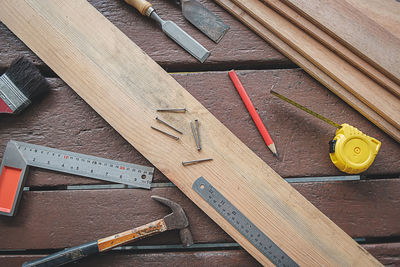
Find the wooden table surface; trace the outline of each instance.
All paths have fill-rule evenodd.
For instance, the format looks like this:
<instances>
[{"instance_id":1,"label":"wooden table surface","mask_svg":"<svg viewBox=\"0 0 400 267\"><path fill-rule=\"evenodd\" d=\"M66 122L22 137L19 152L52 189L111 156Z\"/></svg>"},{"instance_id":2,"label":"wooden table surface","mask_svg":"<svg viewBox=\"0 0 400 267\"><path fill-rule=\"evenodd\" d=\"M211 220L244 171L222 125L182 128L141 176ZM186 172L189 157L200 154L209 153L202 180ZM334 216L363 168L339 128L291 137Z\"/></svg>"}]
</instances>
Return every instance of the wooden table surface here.
<instances>
[{"instance_id":1,"label":"wooden table surface","mask_svg":"<svg viewBox=\"0 0 400 267\"><path fill-rule=\"evenodd\" d=\"M179 8L166 0L152 1L160 16L172 20L211 51L211 55L204 65L198 62L162 33L154 22L141 16L138 12L120 0L90 0L92 4L166 70L261 158L283 177L316 177L342 175L329 160L328 142L334 136L335 128L292 107L269 94L271 88L340 123L347 122L381 141L382 147L373 165L364 173L361 181L321 182L304 182L293 184L296 189L385 265L400 267L400 145L367 120L218 6L211 1L201 1L211 10L223 19L231 28L219 44L212 42L184 19ZM153 178L154 186L151 190L100 188L106 182L32 168L26 183L30 190L24 192L20 207L15 217L0 217L0 266L17 266L27 260L31 260L65 248L87 242L135 227L162 217L170 211L149 198L155 194L169 198L181 204L188 215L195 244L194 248L182 249L177 231L167 232L135 243L123 250L116 250L82 260L72 266L128 266L137 265L160 266L256 266L257 262L240 247L157 170ZM0 22L0 74L6 70L14 58L23 54L35 63L51 84L51 91L18 116L0 115L0 156L10 139L150 166L152 165L116 132L14 35ZM229 69L235 69L261 117L267 126L280 154L280 159L274 158L264 143L227 74Z\"/></svg>"}]
</instances>

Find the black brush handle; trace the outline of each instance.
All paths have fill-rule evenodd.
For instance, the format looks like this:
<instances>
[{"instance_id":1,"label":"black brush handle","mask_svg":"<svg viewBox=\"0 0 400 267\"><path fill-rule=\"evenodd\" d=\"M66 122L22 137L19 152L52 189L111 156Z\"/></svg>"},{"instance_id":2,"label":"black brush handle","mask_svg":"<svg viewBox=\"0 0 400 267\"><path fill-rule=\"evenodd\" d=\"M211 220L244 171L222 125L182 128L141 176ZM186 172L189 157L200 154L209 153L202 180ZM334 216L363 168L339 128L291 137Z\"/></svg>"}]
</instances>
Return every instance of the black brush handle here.
<instances>
[{"instance_id":1,"label":"black brush handle","mask_svg":"<svg viewBox=\"0 0 400 267\"><path fill-rule=\"evenodd\" d=\"M38 266L43 267L60 266L74 261L85 257L91 255L99 253L98 245L97 241L94 241L89 243L66 249L39 259L23 263L22 267L27 267Z\"/></svg>"}]
</instances>

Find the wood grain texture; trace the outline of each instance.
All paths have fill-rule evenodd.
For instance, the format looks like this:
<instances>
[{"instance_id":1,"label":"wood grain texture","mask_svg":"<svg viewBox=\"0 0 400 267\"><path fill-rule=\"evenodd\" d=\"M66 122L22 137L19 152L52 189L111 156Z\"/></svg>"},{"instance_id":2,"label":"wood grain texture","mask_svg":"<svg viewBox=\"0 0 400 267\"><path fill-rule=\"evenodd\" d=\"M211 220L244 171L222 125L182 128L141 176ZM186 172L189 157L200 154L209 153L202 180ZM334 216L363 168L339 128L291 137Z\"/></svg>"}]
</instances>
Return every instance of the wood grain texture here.
<instances>
[{"instance_id":1,"label":"wood grain texture","mask_svg":"<svg viewBox=\"0 0 400 267\"><path fill-rule=\"evenodd\" d=\"M400 84L400 55L399 51L400 45L400 39L370 18L360 9L355 8L346 1L314 0L309 1L297 0L283 0L316 24L336 39L363 58ZM380 5L384 5L388 2L390 6L390 1L380 1ZM395 24L390 27L400 27Z\"/></svg>"},{"instance_id":2,"label":"wood grain texture","mask_svg":"<svg viewBox=\"0 0 400 267\"><path fill-rule=\"evenodd\" d=\"M366 1L360 0L346 0L346 2L350 3L354 8L360 10L363 14L367 16L383 27L392 34L399 38L400 38L400 6L399 1L395 0L383 0L385 1L377 0L370 0Z\"/></svg>"},{"instance_id":3,"label":"wood grain texture","mask_svg":"<svg viewBox=\"0 0 400 267\"><path fill-rule=\"evenodd\" d=\"M335 128L283 102L269 94L268 89L272 87L277 91L292 98L322 114L339 122L347 122L381 141L383 145L373 164L364 175L378 175L397 176L400 172L400 144L385 134L361 115L301 70L261 70L259 71L237 71L240 78L263 120L271 129L271 134L275 140L281 156L279 160L275 160L263 142L261 137L239 97L226 72L175 74L171 75L194 96L244 143L279 174L284 177L293 177L343 175L330 161L328 153L328 142L334 135ZM148 166L152 164L129 144L73 91L58 78L48 79L52 89L41 101L37 101L18 117L0 116L0 159L1 159L7 143L11 139L104 157ZM102 181L31 168L26 184L32 187L86 184L102 184ZM153 182L166 182L169 180L156 168Z\"/></svg>"},{"instance_id":4,"label":"wood grain texture","mask_svg":"<svg viewBox=\"0 0 400 267\"><path fill-rule=\"evenodd\" d=\"M272 264L269 260L257 250L190 188L199 175L204 177L258 227L299 264L343 264L380 265L376 260L287 183L238 139L158 65L86 1L49 1L21 0L10 2L1 0L0 19L22 40L129 142L133 145L174 183L197 205L262 264ZM159 106L186 106L190 112L178 118L183 125L196 116L202 123L203 148L201 156L210 157L215 161L186 168L181 165L182 159L192 159L198 157L198 152L194 151L191 137L184 137L178 145L150 130L155 114L154 110Z\"/></svg>"},{"instance_id":5,"label":"wood grain texture","mask_svg":"<svg viewBox=\"0 0 400 267\"><path fill-rule=\"evenodd\" d=\"M384 88L380 86L344 60L300 29L288 21L276 12L257 0L233 0L233 2L239 6L285 42L340 84L350 92L375 111L395 127L400 129L400 99L396 97Z\"/></svg>"},{"instance_id":6,"label":"wood grain texture","mask_svg":"<svg viewBox=\"0 0 400 267\"><path fill-rule=\"evenodd\" d=\"M150 191L139 189L91 190L25 191L17 217L0 217L0 235L2 242L0 249L56 249L74 246L136 227L161 218L170 213L170 209L150 199L150 195L157 195L168 198L180 204L185 211L189 220L191 232L195 243L217 243L234 242L231 238L186 197L176 188L155 188ZM371 237L400 236L400 230L400 179L321 183L299 183L292 186L325 214L353 237ZM169 231L146 239L137 241L132 245L150 245L181 244L178 231Z\"/></svg>"},{"instance_id":7,"label":"wood grain texture","mask_svg":"<svg viewBox=\"0 0 400 267\"><path fill-rule=\"evenodd\" d=\"M298 13L287 5L279 0L261 0L263 2L296 25L298 27L305 31L325 46L333 51L355 67L363 72L382 86L390 90L394 94L399 97L400 95L400 86L354 53L331 36L303 17ZM370 2L368 1L359 1L362 2Z\"/></svg>"},{"instance_id":8,"label":"wood grain texture","mask_svg":"<svg viewBox=\"0 0 400 267\"><path fill-rule=\"evenodd\" d=\"M174 22L209 50L211 55L204 64L200 63L164 34L154 21L144 17L137 11L122 0L90 0L89 2L94 6L108 19L141 48L149 56L166 69L176 71L220 69L244 67L251 68L261 68L267 66L275 68L282 66L294 66L291 62L257 36L212 1L202 2L206 7L221 18L231 28L217 45L198 30L182 16L182 10L171 1L157 0L150 1L161 16ZM9 67L12 60L20 55L24 55L38 65L43 70L47 70L43 62L4 25L0 22L0 69ZM233 38L238 42L230 42Z\"/></svg>"},{"instance_id":9,"label":"wood grain texture","mask_svg":"<svg viewBox=\"0 0 400 267\"><path fill-rule=\"evenodd\" d=\"M88 266L119 266L123 267L137 266L192 266L197 267L208 266L212 267L227 266L238 267L245 266L252 267L261 266L248 253L243 250L219 250L217 251L174 252L157 252L137 253L111 252L93 257L87 258L73 264L73 266L81 267ZM398 266L400 263L399 251L400 247L400 243L394 243L390 244L376 244L362 245L364 248L377 258L380 262L386 266ZM46 255L0 255L0 265L5 266L20 266L23 262L36 259Z\"/></svg>"},{"instance_id":10,"label":"wood grain texture","mask_svg":"<svg viewBox=\"0 0 400 267\"><path fill-rule=\"evenodd\" d=\"M373 110L357 98L307 59L280 39L274 34L232 2L228 0L217 0L218 3L235 16L264 39L305 70L313 77L324 85L350 105L383 130L390 135L400 143L400 130L399 130L388 122Z\"/></svg>"}]
</instances>

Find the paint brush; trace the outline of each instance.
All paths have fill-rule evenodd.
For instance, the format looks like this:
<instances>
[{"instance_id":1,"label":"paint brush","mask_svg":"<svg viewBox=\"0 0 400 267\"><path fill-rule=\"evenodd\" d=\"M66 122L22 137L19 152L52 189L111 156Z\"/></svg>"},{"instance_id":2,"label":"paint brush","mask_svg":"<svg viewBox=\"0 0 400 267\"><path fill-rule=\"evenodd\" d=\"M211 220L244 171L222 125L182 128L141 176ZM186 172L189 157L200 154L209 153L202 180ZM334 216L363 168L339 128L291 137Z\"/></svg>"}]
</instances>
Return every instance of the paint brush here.
<instances>
[{"instance_id":1,"label":"paint brush","mask_svg":"<svg viewBox=\"0 0 400 267\"><path fill-rule=\"evenodd\" d=\"M0 76L0 113L17 114L23 110L37 97L48 90L49 86L45 78L41 75L39 71L30 61L23 57L20 57L13 61L10 66L3 75Z\"/></svg>"}]
</instances>

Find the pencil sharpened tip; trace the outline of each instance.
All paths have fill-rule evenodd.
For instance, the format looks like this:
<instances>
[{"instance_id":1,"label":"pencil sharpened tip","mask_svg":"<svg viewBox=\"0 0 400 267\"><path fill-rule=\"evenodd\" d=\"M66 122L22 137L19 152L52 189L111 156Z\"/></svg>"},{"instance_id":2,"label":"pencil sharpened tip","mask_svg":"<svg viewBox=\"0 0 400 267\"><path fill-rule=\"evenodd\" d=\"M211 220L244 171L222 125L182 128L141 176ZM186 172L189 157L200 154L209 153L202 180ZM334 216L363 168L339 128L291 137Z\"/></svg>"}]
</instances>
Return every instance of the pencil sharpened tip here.
<instances>
[{"instance_id":1,"label":"pencil sharpened tip","mask_svg":"<svg viewBox=\"0 0 400 267\"><path fill-rule=\"evenodd\" d=\"M279 155L276 151L276 153L273 153L274 156L279 159Z\"/></svg>"}]
</instances>

